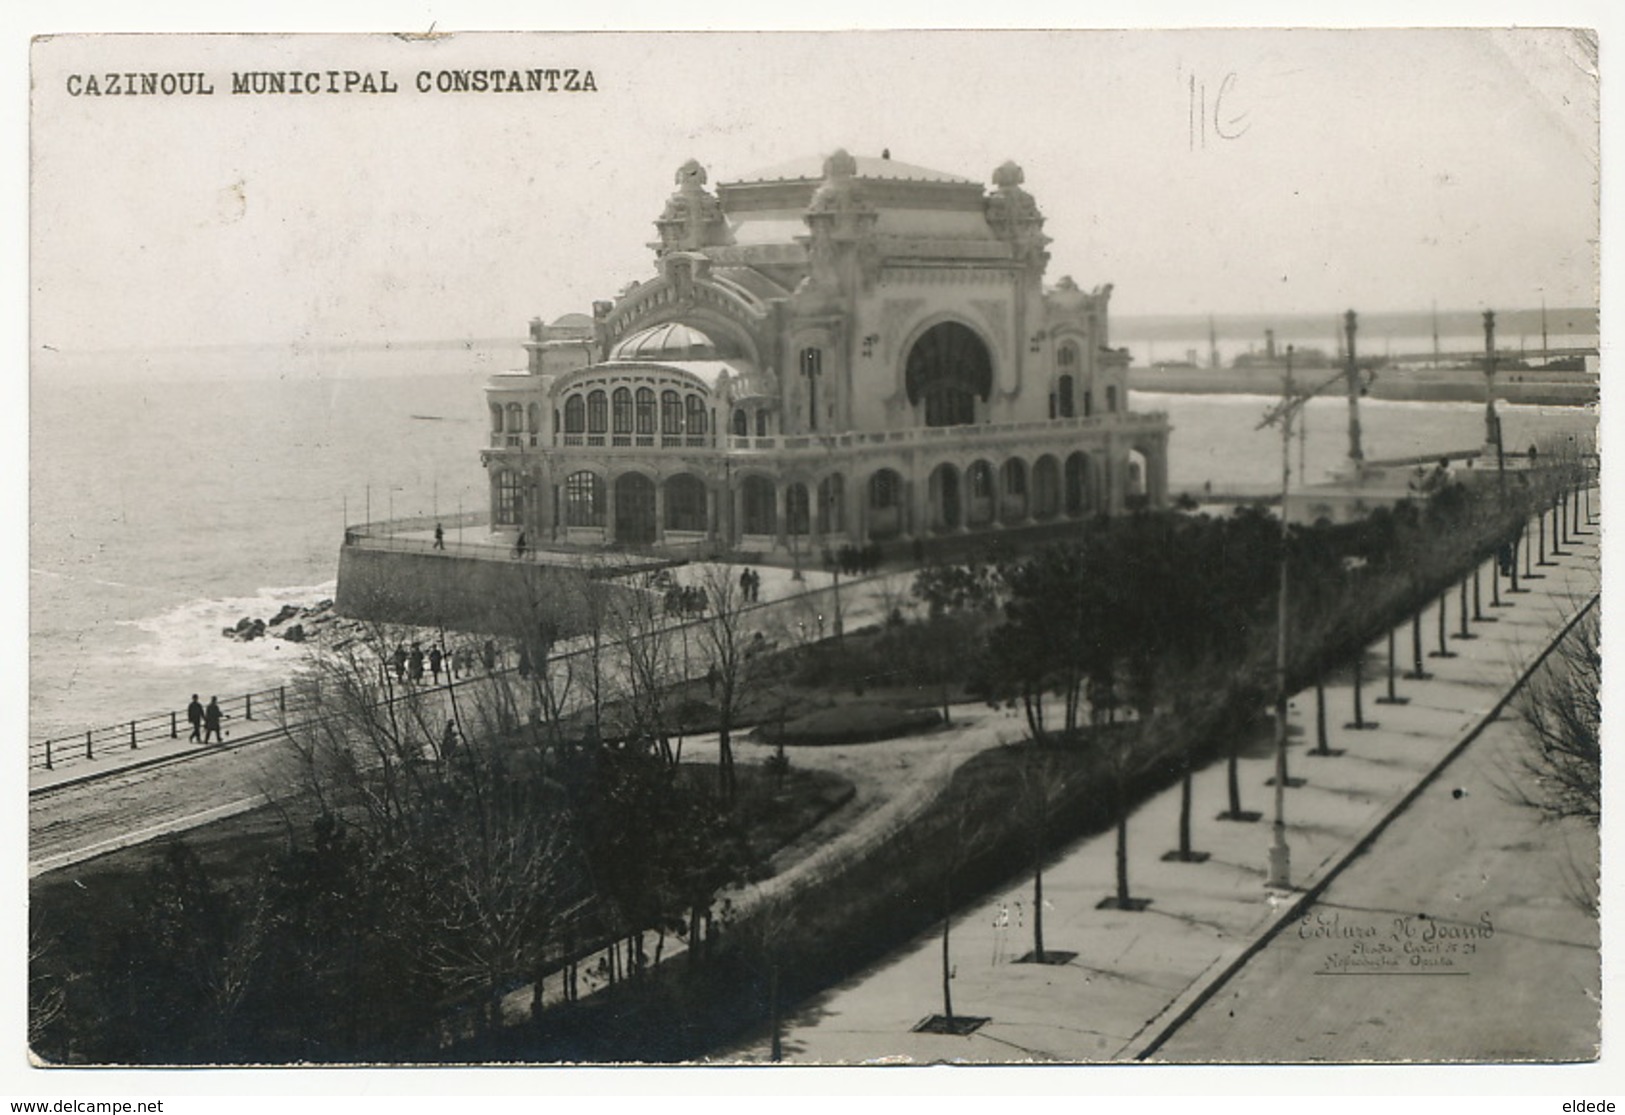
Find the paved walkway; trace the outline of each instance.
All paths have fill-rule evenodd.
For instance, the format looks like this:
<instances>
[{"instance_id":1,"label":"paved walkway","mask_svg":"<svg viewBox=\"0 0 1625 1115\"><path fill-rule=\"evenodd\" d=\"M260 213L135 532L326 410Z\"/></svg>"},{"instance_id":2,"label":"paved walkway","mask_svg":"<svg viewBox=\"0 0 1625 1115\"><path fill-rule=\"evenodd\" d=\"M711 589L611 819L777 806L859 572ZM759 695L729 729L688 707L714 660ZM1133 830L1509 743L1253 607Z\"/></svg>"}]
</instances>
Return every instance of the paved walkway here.
<instances>
[{"instance_id":1,"label":"paved walkway","mask_svg":"<svg viewBox=\"0 0 1625 1115\"><path fill-rule=\"evenodd\" d=\"M1522 720L1512 715L1492 723L1354 863L1156 1051L1153 1060L1176 1062L1274 1062L1588 1060L1598 1056L1601 989L1599 920L1581 906L1581 887L1596 885L1600 847L1596 828L1581 820L1555 822L1513 798L1526 744Z\"/></svg>"},{"instance_id":2,"label":"paved walkway","mask_svg":"<svg viewBox=\"0 0 1625 1115\"><path fill-rule=\"evenodd\" d=\"M833 576L825 571L808 569L798 581L791 569L756 566L762 582L761 599L765 605L753 623L778 626L781 638L817 638L821 628L833 631ZM66 753L53 770L31 764L27 773L30 792L77 783L122 771L157 765L204 752L205 746L188 741L189 726L182 720L178 738L146 741L137 748L105 743L98 747L93 759L84 759L79 752ZM882 621L888 607L900 605L907 609L913 605L908 595L911 573L888 571L853 582L849 579L841 581L841 605L847 629ZM277 732L279 720L273 712L250 722L238 716L225 721L227 751ZM703 563L677 569L676 577L682 584L702 584ZM413 691L427 694L445 688L424 683ZM565 642L557 649L562 653L577 649L577 643ZM425 630L423 642L431 641L433 633ZM478 683L481 674L464 683Z\"/></svg>"},{"instance_id":3,"label":"paved walkway","mask_svg":"<svg viewBox=\"0 0 1625 1115\"><path fill-rule=\"evenodd\" d=\"M942 1008L940 931L929 932L847 983L803 1004L784 1021L784 1059L810 1063L1103 1061L1145 1058L1278 930L1300 921L1310 900L1496 715L1517 678L1600 587L1596 526L1515 596L1510 606L1491 610L1486 580L1483 611L1498 622L1471 623L1472 640L1459 640L1458 594L1449 594L1448 647L1457 657L1427 659L1431 680L1398 682L1404 705L1376 705L1385 688L1386 638L1370 646L1365 671L1365 732L1342 728L1352 718L1352 676L1332 678L1326 687L1331 746L1347 750L1338 757L1312 756L1314 693L1301 693L1292 706L1291 774L1308 782L1286 793L1285 815L1294 890L1266 888L1271 826L1273 754L1242 759L1243 805L1267 813L1256 825L1212 820L1225 804L1225 763L1216 762L1195 776L1196 847L1212 854L1207 863L1164 862L1161 855L1176 844L1178 786L1143 803L1131 817L1129 840L1131 890L1151 903L1142 913L1096 908L1114 890L1115 836L1110 832L1079 841L1056 858L1044 875L1046 949L1077 954L1062 966L1015 962L1032 947L1030 881L1019 881L956 916L951 935L954 1012L989 1020L968 1037L915 1033L915 1025ZM766 1061L770 1036L764 1033L718 1060ZM1425 649L1437 650L1437 614L1430 607L1424 622ZM1411 634L1408 622L1399 632L1402 669ZM1431 1056L1419 1035L1412 1057ZM1294 1050L1282 1046L1274 1055L1291 1060Z\"/></svg>"}]
</instances>

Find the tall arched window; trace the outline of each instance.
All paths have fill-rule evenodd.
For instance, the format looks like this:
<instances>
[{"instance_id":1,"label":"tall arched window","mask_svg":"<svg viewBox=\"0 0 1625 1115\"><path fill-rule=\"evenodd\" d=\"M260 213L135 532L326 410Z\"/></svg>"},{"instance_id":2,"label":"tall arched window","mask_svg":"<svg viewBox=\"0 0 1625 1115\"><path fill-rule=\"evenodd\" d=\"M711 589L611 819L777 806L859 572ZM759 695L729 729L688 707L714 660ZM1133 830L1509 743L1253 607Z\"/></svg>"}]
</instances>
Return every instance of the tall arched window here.
<instances>
[{"instance_id":1,"label":"tall arched window","mask_svg":"<svg viewBox=\"0 0 1625 1115\"><path fill-rule=\"evenodd\" d=\"M655 431L655 396L652 390L647 387L636 390L636 433L641 437L652 437Z\"/></svg>"},{"instance_id":2,"label":"tall arched window","mask_svg":"<svg viewBox=\"0 0 1625 1115\"><path fill-rule=\"evenodd\" d=\"M1059 377L1058 384L1059 417L1071 417L1075 416L1074 403L1074 381L1072 375L1064 374Z\"/></svg>"},{"instance_id":3,"label":"tall arched window","mask_svg":"<svg viewBox=\"0 0 1625 1115\"><path fill-rule=\"evenodd\" d=\"M838 533L844 531L844 480L842 474L836 473L820 481L818 490L817 529L819 534Z\"/></svg>"},{"instance_id":4,"label":"tall arched window","mask_svg":"<svg viewBox=\"0 0 1625 1115\"><path fill-rule=\"evenodd\" d=\"M736 409L733 414L732 423L732 431L734 437L745 437L749 435L748 418L745 409Z\"/></svg>"},{"instance_id":5,"label":"tall arched window","mask_svg":"<svg viewBox=\"0 0 1625 1115\"><path fill-rule=\"evenodd\" d=\"M521 438L524 422L524 412L522 406L516 402L510 402L506 408L506 444L513 447L518 447L521 443Z\"/></svg>"},{"instance_id":6,"label":"tall arched window","mask_svg":"<svg viewBox=\"0 0 1625 1115\"><path fill-rule=\"evenodd\" d=\"M589 471L582 470L569 475L565 482L565 521L567 526L578 527L602 527L605 520L605 504L602 481L597 475Z\"/></svg>"},{"instance_id":7,"label":"tall arched window","mask_svg":"<svg viewBox=\"0 0 1625 1115\"><path fill-rule=\"evenodd\" d=\"M594 390L587 396L587 432L591 435L603 435L606 431L608 423L608 401L605 392L601 390Z\"/></svg>"},{"instance_id":8,"label":"tall arched window","mask_svg":"<svg viewBox=\"0 0 1625 1115\"><path fill-rule=\"evenodd\" d=\"M686 432L689 445L703 445L707 429L707 416L703 398L697 395L688 395L686 401Z\"/></svg>"},{"instance_id":9,"label":"tall arched window","mask_svg":"<svg viewBox=\"0 0 1625 1115\"><path fill-rule=\"evenodd\" d=\"M497 473L495 519L498 525L515 525L519 523L521 510L520 475L512 470L503 470Z\"/></svg>"},{"instance_id":10,"label":"tall arched window","mask_svg":"<svg viewBox=\"0 0 1625 1115\"><path fill-rule=\"evenodd\" d=\"M490 404L491 424L491 430L493 434L501 434L503 427L503 411L501 405L494 402Z\"/></svg>"},{"instance_id":11,"label":"tall arched window","mask_svg":"<svg viewBox=\"0 0 1625 1115\"><path fill-rule=\"evenodd\" d=\"M1073 369L1077 364L1077 347L1069 342L1061 346L1057 355L1057 365L1063 369Z\"/></svg>"},{"instance_id":12,"label":"tall arched window","mask_svg":"<svg viewBox=\"0 0 1625 1115\"><path fill-rule=\"evenodd\" d=\"M881 509L896 507L901 503L901 477L895 472L889 469L882 469L873 474L870 481L870 504L872 508Z\"/></svg>"},{"instance_id":13,"label":"tall arched window","mask_svg":"<svg viewBox=\"0 0 1625 1115\"><path fill-rule=\"evenodd\" d=\"M967 472L967 478L972 498L981 499L991 498L993 494L993 473L990 465L984 461L976 461Z\"/></svg>"},{"instance_id":14,"label":"tall arched window","mask_svg":"<svg viewBox=\"0 0 1625 1115\"><path fill-rule=\"evenodd\" d=\"M807 535L810 531L810 505L809 494L806 484L796 483L786 488L786 532L793 535Z\"/></svg>"},{"instance_id":15,"label":"tall arched window","mask_svg":"<svg viewBox=\"0 0 1625 1115\"><path fill-rule=\"evenodd\" d=\"M682 435L684 412L681 396L674 390L665 390L661 396L661 431L664 436Z\"/></svg>"},{"instance_id":16,"label":"tall arched window","mask_svg":"<svg viewBox=\"0 0 1625 1115\"><path fill-rule=\"evenodd\" d=\"M743 530L745 534L767 535L775 533L776 513L775 502L776 494L772 480L759 476L746 477L742 486Z\"/></svg>"},{"instance_id":17,"label":"tall arched window","mask_svg":"<svg viewBox=\"0 0 1625 1115\"><path fill-rule=\"evenodd\" d=\"M622 387L615 390L612 397L612 412L613 432L618 435L628 435L632 434L633 418L632 392L627 388Z\"/></svg>"},{"instance_id":18,"label":"tall arched window","mask_svg":"<svg viewBox=\"0 0 1625 1115\"><path fill-rule=\"evenodd\" d=\"M541 409L538 403L533 402L528 405L528 422L529 444L534 447L538 444L541 421Z\"/></svg>"},{"instance_id":19,"label":"tall arched window","mask_svg":"<svg viewBox=\"0 0 1625 1115\"><path fill-rule=\"evenodd\" d=\"M585 432L586 420L586 410L583 396L576 394L568 397L565 404L564 413L564 430L566 434L581 434Z\"/></svg>"}]
</instances>

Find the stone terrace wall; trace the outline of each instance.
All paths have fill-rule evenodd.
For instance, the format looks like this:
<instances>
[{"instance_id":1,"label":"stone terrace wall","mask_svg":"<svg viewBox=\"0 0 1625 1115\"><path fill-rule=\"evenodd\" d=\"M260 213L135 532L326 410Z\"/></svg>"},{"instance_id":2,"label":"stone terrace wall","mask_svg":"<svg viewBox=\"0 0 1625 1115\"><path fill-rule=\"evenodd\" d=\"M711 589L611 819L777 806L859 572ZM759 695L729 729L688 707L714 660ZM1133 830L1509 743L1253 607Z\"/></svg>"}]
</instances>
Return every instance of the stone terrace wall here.
<instances>
[{"instance_id":1,"label":"stone terrace wall","mask_svg":"<svg viewBox=\"0 0 1625 1115\"><path fill-rule=\"evenodd\" d=\"M534 634L543 621L550 623L561 639L587 630L590 612L586 590L590 578L585 570L538 563L457 557L441 553L402 552L347 545L341 549L335 609L346 617L419 626L433 626L513 637ZM613 582L599 581L599 589L612 594L634 590Z\"/></svg>"}]
</instances>

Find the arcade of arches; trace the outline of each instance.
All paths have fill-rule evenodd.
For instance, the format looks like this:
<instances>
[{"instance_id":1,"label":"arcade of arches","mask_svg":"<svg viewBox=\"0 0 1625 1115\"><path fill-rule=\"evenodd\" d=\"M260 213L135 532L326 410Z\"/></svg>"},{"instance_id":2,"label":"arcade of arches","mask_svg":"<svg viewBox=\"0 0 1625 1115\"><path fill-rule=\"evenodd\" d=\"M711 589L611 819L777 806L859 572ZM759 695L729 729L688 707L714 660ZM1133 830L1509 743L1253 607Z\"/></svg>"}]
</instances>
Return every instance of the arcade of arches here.
<instances>
[{"instance_id":1,"label":"arcade of arches","mask_svg":"<svg viewBox=\"0 0 1625 1115\"><path fill-rule=\"evenodd\" d=\"M780 479L759 470L733 476L731 500L726 482L690 470L663 477L632 468L610 476L586 467L564 476L555 487L555 519L568 530L586 528L609 542L634 548L710 537L736 542L754 538L770 545L822 544L826 541L885 540L1041 524L1119 510L1111 506L1110 460L1104 456L1079 450L1072 453L978 457L964 464L952 460L937 462L916 482L901 464L875 466L855 479L844 472ZM508 522L523 522L526 492L516 471L497 473L498 513ZM1147 455L1136 449L1119 458L1126 497L1147 496L1151 481Z\"/></svg>"}]
</instances>

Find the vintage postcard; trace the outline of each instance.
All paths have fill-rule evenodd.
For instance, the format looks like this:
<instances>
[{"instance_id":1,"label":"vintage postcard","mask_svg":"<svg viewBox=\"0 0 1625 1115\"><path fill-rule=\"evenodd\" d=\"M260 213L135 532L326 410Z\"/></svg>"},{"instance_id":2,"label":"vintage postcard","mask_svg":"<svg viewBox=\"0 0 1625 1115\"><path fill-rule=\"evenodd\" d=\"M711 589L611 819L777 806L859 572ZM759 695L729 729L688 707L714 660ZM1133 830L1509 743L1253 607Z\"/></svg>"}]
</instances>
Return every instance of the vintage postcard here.
<instances>
[{"instance_id":1,"label":"vintage postcard","mask_svg":"<svg viewBox=\"0 0 1625 1115\"><path fill-rule=\"evenodd\" d=\"M38 1075L79 1067L330 1065L1295 1065L1589 1063L1600 1057L1600 97L1596 30L1557 28L39 35L29 53L29 1055Z\"/></svg>"}]
</instances>

